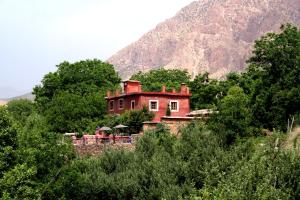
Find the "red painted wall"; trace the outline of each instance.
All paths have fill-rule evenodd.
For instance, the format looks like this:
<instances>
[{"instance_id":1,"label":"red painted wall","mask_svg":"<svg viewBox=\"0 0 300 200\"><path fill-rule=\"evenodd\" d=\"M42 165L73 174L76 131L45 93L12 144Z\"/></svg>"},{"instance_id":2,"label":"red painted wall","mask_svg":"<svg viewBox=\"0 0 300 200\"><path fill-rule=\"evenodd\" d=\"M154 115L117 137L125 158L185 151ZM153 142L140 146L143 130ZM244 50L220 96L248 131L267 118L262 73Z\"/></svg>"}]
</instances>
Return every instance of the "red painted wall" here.
<instances>
[{"instance_id":1,"label":"red painted wall","mask_svg":"<svg viewBox=\"0 0 300 200\"><path fill-rule=\"evenodd\" d=\"M107 97L108 112L112 114L121 114L127 110L131 110L131 101L134 100L135 102L135 109L141 109L144 105L149 108L149 104L150 100L157 100L159 105L158 111L151 111L155 113L154 121L160 121L162 116L166 116L167 109L168 103L170 106L170 101L178 101L178 107L179 107L178 111L171 111L171 116L178 116L182 117L186 116L186 114L190 112L190 95L188 87L184 84L181 85L181 89L177 94L176 91L170 93L165 91L165 87L164 85L161 92L141 92L141 86L140 82L136 81L130 81L124 81L124 94L120 95L118 91L115 94L115 96L111 96L111 92L108 90ZM123 99L123 109L119 109L119 99ZM110 103L108 103L113 100L114 102L114 108L110 111Z\"/></svg>"},{"instance_id":2,"label":"red painted wall","mask_svg":"<svg viewBox=\"0 0 300 200\"><path fill-rule=\"evenodd\" d=\"M153 111L155 114L153 121L160 121L161 116L166 116L167 108L167 107L171 100L178 101L178 111L171 111L171 116L186 116L186 114L190 112L190 107L189 96L178 96L158 95L157 95L156 95L134 94L136 95L132 95L120 97L116 97L112 99L111 100L114 100L114 108L113 110L109 110L109 113L114 114L120 114L124 112L126 110L130 110L131 108L131 101L134 100L135 102L135 109L141 109L144 105L149 108L149 104L150 100L158 100L158 111ZM123 109L119 109L119 99L124 99L124 107ZM108 110L109 108L109 102L110 100L108 100Z\"/></svg>"},{"instance_id":3,"label":"red painted wall","mask_svg":"<svg viewBox=\"0 0 300 200\"><path fill-rule=\"evenodd\" d=\"M159 107L158 111L153 111L155 114L153 121L160 121L160 120L162 116L166 116L167 108L167 107L171 100L178 101L178 105L179 107L178 112L172 111L171 112L171 116L186 116L186 114L190 112L189 99L189 97L183 96L165 96L161 95L163 96L142 96L141 99L142 104L145 104L148 108L149 106L149 101L152 100L158 100L158 107Z\"/></svg>"},{"instance_id":4,"label":"red painted wall","mask_svg":"<svg viewBox=\"0 0 300 200\"><path fill-rule=\"evenodd\" d=\"M142 108L140 100L140 96L136 95L131 95L129 96L123 96L110 99L107 100L108 110L109 113L112 114L120 114L126 111L131 109L131 101L134 100L135 102L135 109L140 109ZM113 100L114 102L114 109L112 110L111 111L109 106L110 104L109 102ZM119 106L119 99L123 99L123 109L120 109Z\"/></svg>"}]
</instances>

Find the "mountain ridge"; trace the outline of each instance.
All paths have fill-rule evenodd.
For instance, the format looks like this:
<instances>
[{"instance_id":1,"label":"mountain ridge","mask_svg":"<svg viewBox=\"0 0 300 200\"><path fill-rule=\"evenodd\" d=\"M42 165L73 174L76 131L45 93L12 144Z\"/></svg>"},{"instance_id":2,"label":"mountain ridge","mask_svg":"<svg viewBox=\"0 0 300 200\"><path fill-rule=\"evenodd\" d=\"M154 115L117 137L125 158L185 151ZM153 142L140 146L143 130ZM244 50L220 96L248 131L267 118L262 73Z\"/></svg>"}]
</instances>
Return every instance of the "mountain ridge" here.
<instances>
[{"instance_id":1,"label":"mountain ridge","mask_svg":"<svg viewBox=\"0 0 300 200\"><path fill-rule=\"evenodd\" d=\"M35 96L31 93L27 93L25 94L9 98L0 98L0 105L4 105L8 103L10 101L14 100L27 99L31 101L34 101Z\"/></svg>"},{"instance_id":2,"label":"mountain ridge","mask_svg":"<svg viewBox=\"0 0 300 200\"><path fill-rule=\"evenodd\" d=\"M139 71L146 71L162 67L169 69L186 69L193 77L199 73L208 71L212 77L219 78L231 71L242 71L245 67L245 61L249 57L254 40L258 38L267 32L274 31L278 31L281 25L287 23L292 23L296 25L300 25L300 0L291 0L287 1L281 0L205 0L201 1L195 1L183 8L173 17L159 24L153 29L143 35L140 39L124 48L119 51L106 61L114 65L123 79L127 79L133 74Z\"/></svg>"}]
</instances>

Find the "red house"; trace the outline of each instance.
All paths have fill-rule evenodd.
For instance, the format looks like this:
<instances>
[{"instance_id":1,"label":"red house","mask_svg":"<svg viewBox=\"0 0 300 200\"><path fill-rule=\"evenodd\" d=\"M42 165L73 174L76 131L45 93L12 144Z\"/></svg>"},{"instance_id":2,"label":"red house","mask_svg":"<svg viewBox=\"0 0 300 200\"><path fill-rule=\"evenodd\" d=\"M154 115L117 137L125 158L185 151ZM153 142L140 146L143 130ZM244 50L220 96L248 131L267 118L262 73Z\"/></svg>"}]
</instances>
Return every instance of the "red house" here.
<instances>
[{"instance_id":1,"label":"red house","mask_svg":"<svg viewBox=\"0 0 300 200\"><path fill-rule=\"evenodd\" d=\"M169 105L171 113L171 117L185 117L190 111L190 95L189 88L183 83L179 92L175 92L174 88L172 92L167 92L164 85L161 92L143 92L141 88L141 83L138 81L130 80L124 82L124 93L120 93L119 91L115 91L113 95L109 90L106 98L108 105L108 112L112 114L121 114L126 110L130 110L141 109L145 106L151 111L155 113L155 118L154 116L153 122L160 122L162 117L166 116L167 108Z\"/></svg>"}]
</instances>

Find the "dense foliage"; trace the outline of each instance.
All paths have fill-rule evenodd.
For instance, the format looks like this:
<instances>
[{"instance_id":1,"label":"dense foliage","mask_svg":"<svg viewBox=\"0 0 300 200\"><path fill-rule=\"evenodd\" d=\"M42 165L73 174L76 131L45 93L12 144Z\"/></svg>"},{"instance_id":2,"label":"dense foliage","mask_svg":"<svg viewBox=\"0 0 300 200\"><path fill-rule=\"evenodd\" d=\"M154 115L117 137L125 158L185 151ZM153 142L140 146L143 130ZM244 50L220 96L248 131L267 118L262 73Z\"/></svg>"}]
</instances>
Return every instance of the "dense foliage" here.
<instances>
[{"instance_id":1,"label":"dense foliage","mask_svg":"<svg viewBox=\"0 0 300 200\"><path fill-rule=\"evenodd\" d=\"M117 125L122 124L128 126L125 130L119 130L123 133L130 134L137 134L141 132L142 130L143 122L147 121L151 121L154 117L154 113L148 111L147 107L143 107L143 109L139 110L133 110L125 111L123 114L119 115L106 115L103 120L102 120L97 124L103 126L114 127Z\"/></svg>"},{"instance_id":2,"label":"dense foliage","mask_svg":"<svg viewBox=\"0 0 300 200\"><path fill-rule=\"evenodd\" d=\"M139 140L135 152L121 151L109 151L98 157L88 158L81 160L74 160L70 166L64 170L54 185L52 198L75 199L190 199L198 198L213 199L295 199L299 198L300 182L299 176L300 156L296 151L283 149L282 142L275 143L281 135L275 135L269 138L255 138L244 141L239 141L229 147L225 148L221 139L201 125L195 123L182 131L182 137L178 140L165 131L155 132L149 132Z\"/></svg>"},{"instance_id":3,"label":"dense foliage","mask_svg":"<svg viewBox=\"0 0 300 200\"><path fill-rule=\"evenodd\" d=\"M140 72L134 75L129 79L133 80L137 80L141 82L143 91L154 91L158 92L162 90L162 86L165 85L167 91L172 91L173 88L177 90L178 91L182 83L186 83L185 84L189 83L190 77L190 76L187 71L184 71L176 69L166 69L160 68L162 69L152 70L146 73Z\"/></svg>"},{"instance_id":4,"label":"dense foliage","mask_svg":"<svg viewBox=\"0 0 300 200\"><path fill-rule=\"evenodd\" d=\"M35 105L32 101L25 99L21 99L19 100L14 100L10 101L7 105L7 110L11 115L16 123L18 123L22 126L24 126L27 119L35 110Z\"/></svg>"},{"instance_id":5,"label":"dense foliage","mask_svg":"<svg viewBox=\"0 0 300 200\"><path fill-rule=\"evenodd\" d=\"M221 101L219 108L219 112L215 114L209 122L210 128L221 136L225 138L227 143L229 144L233 142L235 138L240 137L250 136L255 131L251 127L251 122L252 116L248 98L243 91L243 89L237 86L232 86L229 90L227 95Z\"/></svg>"},{"instance_id":6,"label":"dense foliage","mask_svg":"<svg viewBox=\"0 0 300 200\"><path fill-rule=\"evenodd\" d=\"M251 97L251 101L256 117L256 122L261 125L267 128L274 128L285 129L288 119L299 113L300 109L300 32L299 28L293 26L289 25L282 26L282 32L278 34L274 33L270 33L255 42L253 54L248 62L249 66L245 77L251 77L253 88L253 93Z\"/></svg>"},{"instance_id":7,"label":"dense foliage","mask_svg":"<svg viewBox=\"0 0 300 200\"><path fill-rule=\"evenodd\" d=\"M115 88L119 87L120 79L112 65L100 61L95 59L96 60L87 60L74 63L63 62L57 66L57 71L46 75L43 79L42 85L34 87L35 101L39 110L46 118L50 125L52 130L60 132L81 131L85 130L88 125L93 122L102 119L106 111L106 102L104 98L107 90L112 90Z\"/></svg>"},{"instance_id":8,"label":"dense foliage","mask_svg":"<svg viewBox=\"0 0 300 200\"><path fill-rule=\"evenodd\" d=\"M62 139L62 135L56 133L50 132L47 124L44 118L34 112L28 113L29 115L22 126L20 122L15 120L15 110L9 113L8 108L0 107L0 179L0 199L39 199L48 192L49 186L58 176L62 167L69 163L74 156L72 146L68 143L61 143ZM28 105L22 101L18 103L15 102L21 110L26 110ZM23 109L20 105L24 105Z\"/></svg>"},{"instance_id":9,"label":"dense foliage","mask_svg":"<svg viewBox=\"0 0 300 200\"><path fill-rule=\"evenodd\" d=\"M295 117L296 121L300 119L300 79L300 30L296 27L285 25L280 33L270 33L255 42L253 54L249 60L249 66L244 74L229 73L226 80L218 80L210 79L207 73L199 75L192 81L186 71L161 69L135 75L132 77L141 81L146 91L160 91L162 85L166 84L168 88L177 87L183 82L188 83L193 94L191 102L193 108L215 108L214 115L207 121L195 121L180 130L181 138L176 138L170 134L166 126L160 125L154 130L146 133L138 140L133 151L108 150L97 157L76 158L71 144L57 132L88 129L92 130L98 125L114 126L121 123L129 126L130 133L139 133L143 121L151 120L154 115L145 108L139 111L130 111L118 116L107 116L105 110L104 91L118 87L120 80L112 66L97 60L87 60L72 64L65 62L59 65L57 72L47 74L42 81L42 85L35 88L36 99L34 103L24 100L13 101L5 107L0 107L0 199L157 199L300 199L300 177L299 130L289 134L278 131L285 131L288 120ZM270 136L261 135L261 128L268 128Z\"/></svg>"}]
</instances>

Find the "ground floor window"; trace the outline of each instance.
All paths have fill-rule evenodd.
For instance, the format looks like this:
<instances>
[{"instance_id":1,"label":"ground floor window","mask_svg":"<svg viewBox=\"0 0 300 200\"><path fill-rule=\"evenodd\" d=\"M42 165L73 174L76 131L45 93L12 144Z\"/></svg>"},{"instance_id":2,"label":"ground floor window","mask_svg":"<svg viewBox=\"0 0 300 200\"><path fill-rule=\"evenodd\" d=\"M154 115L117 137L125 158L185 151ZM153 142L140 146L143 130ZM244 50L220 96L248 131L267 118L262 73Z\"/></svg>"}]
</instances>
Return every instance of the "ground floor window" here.
<instances>
[{"instance_id":1,"label":"ground floor window","mask_svg":"<svg viewBox=\"0 0 300 200\"><path fill-rule=\"evenodd\" d=\"M110 110L114 110L114 100L111 100L109 103L109 108Z\"/></svg>"},{"instance_id":2,"label":"ground floor window","mask_svg":"<svg viewBox=\"0 0 300 200\"><path fill-rule=\"evenodd\" d=\"M124 100L123 99L119 99L119 109L123 109L124 107Z\"/></svg>"},{"instance_id":3,"label":"ground floor window","mask_svg":"<svg viewBox=\"0 0 300 200\"><path fill-rule=\"evenodd\" d=\"M135 101L133 99L131 102L131 110L134 110L135 108Z\"/></svg>"}]
</instances>

